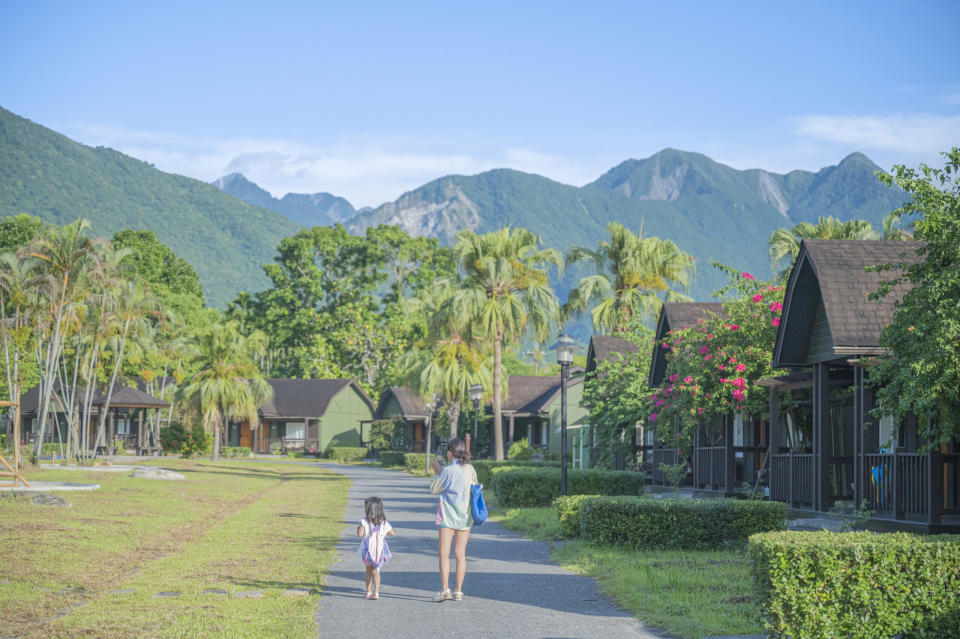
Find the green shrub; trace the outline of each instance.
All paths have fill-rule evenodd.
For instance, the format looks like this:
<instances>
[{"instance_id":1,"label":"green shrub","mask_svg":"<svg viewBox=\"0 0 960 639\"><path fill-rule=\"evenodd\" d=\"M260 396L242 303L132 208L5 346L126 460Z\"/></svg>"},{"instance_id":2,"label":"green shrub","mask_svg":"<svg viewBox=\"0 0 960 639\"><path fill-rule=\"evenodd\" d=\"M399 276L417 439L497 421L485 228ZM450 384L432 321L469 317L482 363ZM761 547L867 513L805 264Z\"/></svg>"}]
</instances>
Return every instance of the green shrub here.
<instances>
[{"instance_id":1,"label":"green shrub","mask_svg":"<svg viewBox=\"0 0 960 639\"><path fill-rule=\"evenodd\" d=\"M743 545L751 534L785 529L786 505L778 502L726 499L693 500L689 499L660 499L617 497L600 497L585 500L580 507L581 536L600 543L617 544L637 548L662 549L703 550Z\"/></svg>"},{"instance_id":2,"label":"green shrub","mask_svg":"<svg viewBox=\"0 0 960 639\"><path fill-rule=\"evenodd\" d=\"M7 438L5 433L0 433L0 451L6 451L7 449Z\"/></svg>"},{"instance_id":3,"label":"green shrub","mask_svg":"<svg viewBox=\"0 0 960 639\"><path fill-rule=\"evenodd\" d=\"M336 461L343 463L353 463L361 461L366 457L368 450L364 447L332 447L329 456Z\"/></svg>"},{"instance_id":4,"label":"green shrub","mask_svg":"<svg viewBox=\"0 0 960 639\"><path fill-rule=\"evenodd\" d=\"M584 500L597 496L595 495L569 495L557 497L553 502L553 506L558 515L560 527L565 538L574 538L580 536L581 525L580 520L581 506Z\"/></svg>"},{"instance_id":5,"label":"green shrub","mask_svg":"<svg viewBox=\"0 0 960 639\"><path fill-rule=\"evenodd\" d=\"M827 532L778 532L751 536L749 545L761 611L768 631L774 635L810 638L847 637L858 639L876 639L892 637L960 637L960 536L920 536L903 533L877 534L866 532L833 533Z\"/></svg>"},{"instance_id":6,"label":"green shrub","mask_svg":"<svg viewBox=\"0 0 960 639\"><path fill-rule=\"evenodd\" d=\"M379 454L381 466L386 467L400 467L405 466L405 453L401 451L382 450Z\"/></svg>"},{"instance_id":7,"label":"green shrub","mask_svg":"<svg viewBox=\"0 0 960 639\"><path fill-rule=\"evenodd\" d=\"M182 457L187 458L197 455L208 455L212 452L213 437L205 431L200 424L196 424L188 431L180 422L172 422L160 429L160 445L166 453L179 453Z\"/></svg>"},{"instance_id":8,"label":"green shrub","mask_svg":"<svg viewBox=\"0 0 960 639\"><path fill-rule=\"evenodd\" d=\"M66 450L66 445L62 445L58 443L43 443L41 446L40 456L50 456L55 453L60 458Z\"/></svg>"},{"instance_id":9,"label":"green shrub","mask_svg":"<svg viewBox=\"0 0 960 639\"><path fill-rule=\"evenodd\" d=\"M404 453L404 465L406 470L413 473L422 475L425 469L426 457L425 453Z\"/></svg>"},{"instance_id":10,"label":"green shrub","mask_svg":"<svg viewBox=\"0 0 960 639\"><path fill-rule=\"evenodd\" d=\"M510 460L520 460L522 461L531 460L533 451L530 447L529 443L525 438L512 443L508 449L507 458Z\"/></svg>"},{"instance_id":11,"label":"green shrub","mask_svg":"<svg viewBox=\"0 0 960 639\"><path fill-rule=\"evenodd\" d=\"M559 462L530 461L524 460L503 460L499 461L491 460L478 460L470 462L475 468L479 483L492 487L492 472L494 468L521 468L534 467L538 468L549 467L554 467L559 468Z\"/></svg>"},{"instance_id":12,"label":"green shrub","mask_svg":"<svg viewBox=\"0 0 960 639\"><path fill-rule=\"evenodd\" d=\"M505 507L524 507L549 506L560 493L561 472L559 468L550 467L538 468L502 468L493 473L493 486L499 503ZM640 495L644 487L644 474L630 471L568 470L568 494L613 495Z\"/></svg>"},{"instance_id":13,"label":"green shrub","mask_svg":"<svg viewBox=\"0 0 960 639\"><path fill-rule=\"evenodd\" d=\"M247 457L251 455L252 451L250 447L239 447L224 446L221 452L223 456L232 458Z\"/></svg>"}]
</instances>

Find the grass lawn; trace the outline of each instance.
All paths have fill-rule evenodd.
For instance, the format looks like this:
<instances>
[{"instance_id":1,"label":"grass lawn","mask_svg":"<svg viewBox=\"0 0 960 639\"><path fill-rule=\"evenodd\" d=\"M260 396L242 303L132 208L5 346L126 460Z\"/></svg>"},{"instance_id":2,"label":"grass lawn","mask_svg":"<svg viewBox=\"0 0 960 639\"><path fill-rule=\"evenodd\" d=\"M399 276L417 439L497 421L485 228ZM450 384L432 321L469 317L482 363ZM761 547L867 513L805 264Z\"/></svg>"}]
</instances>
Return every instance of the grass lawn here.
<instances>
[{"instance_id":1,"label":"grass lawn","mask_svg":"<svg viewBox=\"0 0 960 639\"><path fill-rule=\"evenodd\" d=\"M657 627L684 639L699 639L706 635L745 634L762 633L752 600L752 583L749 561L744 553L732 551L638 551L599 545L581 540L567 542L554 548L550 556L565 568L595 578L602 591L649 626ZM499 510L491 516L507 527L540 541L553 541L561 534L558 518L553 508L519 508Z\"/></svg>"},{"instance_id":2,"label":"grass lawn","mask_svg":"<svg viewBox=\"0 0 960 639\"><path fill-rule=\"evenodd\" d=\"M322 469L292 464L163 459L159 464L187 475L184 481L135 480L126 474L83 471L32 471L27 479L100 483L101 489L92 492L54 492L73 504L68 508L41 506L0 493L0 633L24 637L317 637L315 615L323 573L336 555L335 546L342 528L349 480ZM312 588L311 595L298 597L283 595L286 588ZM236 592L262 590L263 598L232 598ZM177 597L153 598L157 592L180 591ZM225 589L229 594L203 594L204 589Z\"/></svg>"}]
</instances>

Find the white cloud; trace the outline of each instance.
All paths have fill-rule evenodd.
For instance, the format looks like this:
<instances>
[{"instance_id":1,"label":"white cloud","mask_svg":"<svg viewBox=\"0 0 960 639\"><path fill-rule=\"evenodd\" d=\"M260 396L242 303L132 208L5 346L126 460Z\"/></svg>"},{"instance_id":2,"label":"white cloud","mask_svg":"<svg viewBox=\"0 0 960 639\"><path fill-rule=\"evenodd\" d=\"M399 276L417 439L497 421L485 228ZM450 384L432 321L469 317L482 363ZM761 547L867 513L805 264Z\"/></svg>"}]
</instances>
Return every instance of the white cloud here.
<instances>
[{"instance_id":1,"label":"white cloud","mask_svg":"<svg viewBox=\"0 0 960 639\"><path fill-rule=\"evenodd\" d=\"M843 144L861 150L874 150L894 152L924 157L936 157L938 153L960 143L960 115L913 114L878 116L845 116L807 115L797 119L796 130L797 134L826 142Z\"/></svg>"},{"instance_id":2,"label":"white cloud","mask_svg":"<svg viewBox=\"0 0 960 639\"><path fill-rule=\"evenodd\" d=\"M494 149L488 144L483 149L466 151L430 148L414 140L392 141L382 145L368 140L351 141L328 146L313 146L285 140L248 138L244 139L219 139L129 130L117 126L68 126L68 133L83 143L108 146L154 165L162 170L210 182L228 173L238 172L279 198L288 192L309 193L324 191L345 197L355 206L377 206L429 181L448 174L473 174L494 168L506 167L541 174L563 182L579 185L594 180L611 165L602 160L592 162L521 148Z\"/></svg>"}]
</instances>

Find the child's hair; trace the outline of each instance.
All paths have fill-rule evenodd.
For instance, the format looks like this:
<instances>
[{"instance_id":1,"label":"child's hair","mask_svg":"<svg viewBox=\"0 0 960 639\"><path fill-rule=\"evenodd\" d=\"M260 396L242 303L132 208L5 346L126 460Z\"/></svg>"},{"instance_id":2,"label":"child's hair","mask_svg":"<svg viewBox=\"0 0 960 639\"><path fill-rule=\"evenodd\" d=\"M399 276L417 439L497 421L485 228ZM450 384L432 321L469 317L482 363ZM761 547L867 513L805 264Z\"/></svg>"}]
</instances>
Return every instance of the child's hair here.
<instances>
[{"instance_id":1,"label":"child's hair","mask_svg":"<svg viewBox=\"0 0 960 639\"><path fill-rule=\"evenodd\" d=\"M464 441L457 437L451 437L447 443L447 450L457 459L462 463L469 463L470 459L470 455L465 445Z\"/></svg>"},{"instance_id":2,"label":"child's hair","mask_svg":"<svg viewBox=\"0 0 960 639\"><path fill-rule=\"evenodd\" d=\"M374 496L365 499L364 505L365 517L371 526L377 526L386 522L386 517L384 511L382 498Z\"/></svg>"}]
</instances>

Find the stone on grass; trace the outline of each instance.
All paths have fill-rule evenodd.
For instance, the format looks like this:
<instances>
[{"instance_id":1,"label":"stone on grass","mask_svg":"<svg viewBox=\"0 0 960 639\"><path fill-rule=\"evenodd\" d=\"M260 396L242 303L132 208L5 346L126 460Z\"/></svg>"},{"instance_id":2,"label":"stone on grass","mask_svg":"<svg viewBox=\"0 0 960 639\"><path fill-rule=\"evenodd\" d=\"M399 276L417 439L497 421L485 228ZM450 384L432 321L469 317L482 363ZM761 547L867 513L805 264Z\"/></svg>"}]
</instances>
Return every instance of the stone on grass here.
<instances>
[{"instance_id":1,"label":"stone on grass","mask_svg":"<svg viewBox=\"0 0 960 639\"><path fill-rule=\"evenodd\" d=\"M264 594L262 590L253 590L251 591L241 591L234 594L232 598L262 598Z\"/></svg>"},{"instance_id":2,"label":"stone on grass","mask_svg":"<svg viewBox=\"0 0 960 639\"><path fill-rule=\"evenodd\" d=\"M30 500L33 504L45 506L58 507L72 507L71 503L59 496L43 492L32 493Z\"/></svg>"},{"instance_id":3,"label":"stone on grass","mask_svg":"<svg viewBox=\"0 0 960 639\"><path fill-rule=\"evenodd\" d=\"M145 466L133 469L132 477L137 478L163 480L185 480L184 474L174 472L166 469L155 467L150 467Z\"/></svg>"},{"instance_id":4,"label":"stone on grass","mask_svg":"<svg viewBox=\"0 0 960 639\"><path fill-rule=\"evenodd\" d=\"M153 598L168 598L179 597L181 593L180 591L162 591L164 592L159 592L154 595Z\"/></svg>"},{"instance_id":5,"label":"stone on grass","mask_svg":"<svg viewBox=\"0 0 960 639\"><path fill-rule=\"evenodd\" d=\"M209 588L202 591L202 594L207 595L224 595L228 594L226 589L214 588Z\"/></svg>"},{"instance_id":6,"label":"stone on grass","mask_svg":"<svg viewBox=\"0 0 960 639\"><path fill-rule=\"evenodd\" d=\"M136 591L133 589L115 589L108 591L108 594L116 595L125 594L132 594Z\"/></svg>"},{"instance_id":7,"label":"stone on grass","mask_svg":"<svg viewBox=\"0 0 960 639\"><path fill-rule=\"evenodd\" d=\"M283 591L283 594L287 596L307 596L311 594L313 588L302 588L296 587L294 588L288 588Z\"/></svg>"}]
</instances>

